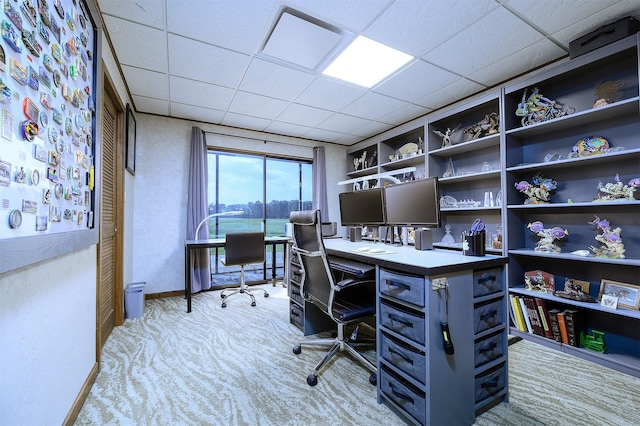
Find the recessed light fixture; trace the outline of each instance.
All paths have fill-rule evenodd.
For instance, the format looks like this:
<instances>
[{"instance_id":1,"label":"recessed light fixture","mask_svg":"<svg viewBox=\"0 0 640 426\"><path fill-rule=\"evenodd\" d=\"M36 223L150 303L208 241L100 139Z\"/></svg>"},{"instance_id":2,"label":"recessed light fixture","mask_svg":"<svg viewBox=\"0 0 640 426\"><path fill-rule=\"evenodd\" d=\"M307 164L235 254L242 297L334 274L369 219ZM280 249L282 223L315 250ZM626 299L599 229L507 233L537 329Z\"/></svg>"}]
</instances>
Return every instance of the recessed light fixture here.
<instances>
[{"instance_id":1,"label":"recessed light fixture","mask_svg":"<svg viewBox=\"0 0 640 426\"><path fill-rule=\"evenodd\" d=\"M285 10L280 17L263 48L262 53L271 58L288 62L307 69L319 71L321 65L326 64L328 55L343 41L343 34L336 28L307 16L299 17Z\"/></svg>"},{"instance_id":2,"label":"recessed light fixture","mask_svg":"<svg viewBox=\"0 0 640 426\"><path fill-rule=\"evenodd\" d=\"M409 55L363 36L358 36L325 70L323 74L329 76L369 88L370 88L415 58Z\"/></svg>"}]
</instances>

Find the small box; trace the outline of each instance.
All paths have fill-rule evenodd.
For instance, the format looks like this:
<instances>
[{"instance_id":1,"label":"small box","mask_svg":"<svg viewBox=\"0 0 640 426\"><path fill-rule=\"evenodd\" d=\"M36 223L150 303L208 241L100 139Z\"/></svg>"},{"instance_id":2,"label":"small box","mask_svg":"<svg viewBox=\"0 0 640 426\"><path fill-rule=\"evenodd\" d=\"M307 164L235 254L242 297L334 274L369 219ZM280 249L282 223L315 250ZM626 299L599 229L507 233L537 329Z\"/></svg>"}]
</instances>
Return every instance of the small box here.
<instances>
[{"instance_id":1,"label":"small box","mask_svg":"<svg viewBox=\"0 0 640 426\"><path fill-rule=\"evenodd\" d=\"M415 231L414 244L415 250L433 250L433 244L432 231L427 229L419 229Z\"/></svg>"},{"instance_id":2,"label":"small box","mask_svg":"<svg viewBox=\"0 0 640 426\"><path fill-rule=\"evenodd\" d=\"M322 233L323 237L328 237L335 236L337 232L337 223L335 222L322 222Z\"/></svg>"},{"instance_id":3,"label":"small box","mask_svg":"<svg viewBox=\"0 0 640 426\"><path fill-rule=\"evenodd\" d=\"M360 242L362 239L362 227L350 227L349 230L349 240L352 242Z\"/></svg>"},{"instance_id":4,"label":"small box","mask_svg":"<svg viewBox=\"0 0 640 426\"><path fill-rule=\"evenodd\" d=\"M603 26L592 32L576 39L569 43L570 58L572 59L606 45L636 33L640 30L640 22L632 17L627 17L608 25Z\"/></svg>"}]
</instances>

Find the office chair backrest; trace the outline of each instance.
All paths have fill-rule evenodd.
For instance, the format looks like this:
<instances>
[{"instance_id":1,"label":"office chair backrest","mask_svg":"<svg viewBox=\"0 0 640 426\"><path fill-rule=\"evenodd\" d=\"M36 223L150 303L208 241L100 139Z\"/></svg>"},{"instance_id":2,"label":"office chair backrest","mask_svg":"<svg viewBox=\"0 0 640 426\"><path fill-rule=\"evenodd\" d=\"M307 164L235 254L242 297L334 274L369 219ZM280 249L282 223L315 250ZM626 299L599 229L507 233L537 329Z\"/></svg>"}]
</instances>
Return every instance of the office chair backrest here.
<instances>
[{"instance_id":1,"label":"office chair backrest","mask_svg":"<svg viewBox=\"0 0 640 426\"><path fill-rule=\"evenodd\" d=\"M320 210L309 210L307 211L295 211L290 213L290 221L293 225L293 252L299 254L304 272L304 278L301 289L303 296L318 305L319 304L327 310L332 290L333 280L322 238L322 226Z\"/></svg>"},{"instance_id":2,"label":"office chair backrest","mask_svg":"<svg viewBox=\"0 0 640 426\"><path fill-rule=\"evenodd\" d=\"M227 233L225 239L225 265L240 265L264 263L265 259L265 232L240 232L238 233Z\"/></svg>"}]
</instances>

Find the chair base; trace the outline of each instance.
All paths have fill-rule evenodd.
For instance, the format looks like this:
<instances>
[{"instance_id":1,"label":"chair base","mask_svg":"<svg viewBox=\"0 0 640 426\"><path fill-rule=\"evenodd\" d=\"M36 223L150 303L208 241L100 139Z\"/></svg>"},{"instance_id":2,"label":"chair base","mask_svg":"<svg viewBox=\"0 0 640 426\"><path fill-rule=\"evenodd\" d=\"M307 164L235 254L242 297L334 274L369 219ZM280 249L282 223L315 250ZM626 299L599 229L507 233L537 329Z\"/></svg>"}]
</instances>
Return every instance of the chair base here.
<instances>
[{"instance_id":1,"label":"chair base","mask_svg":"<svg viewBox=\"0 0 640 426\"><path fill-rule=\"evenodd\" d=\"M256 306L256 303L254 295L253 296L252 291L264 291L264 298L269 297L268 293L265 289L257 287L251 290L248 289L245 282L244 271L243 269L241 272L241 280L240 287L235 288L225 289L221 291L222 302L221 307L223 308L227 307L227 299L232 296L236 294L246 294L250 296L251 300L251 306ZM231 291L231 293L225 295L226 291Z\"/></svg>"},{"instance_id":2,"label":"chair base","mask_svg":"<svg viewBox=\"0 0 640 426\"><path fill-rule=\"evenodd\" d=\"M373 373L370 376L369 380L372 385L376 385L377 381L377 367L354 348L361 346L368 346L375 345L375 339L365 339L357 340L358 325L349 338L344 338L344 324L338 324L337 335L335 338L314 338L301 341L298 345L293 348L293 351L296 355L301 353L302 346L319 347L326 347L331 348L314 368L314 370L307 378L307 383L311 386L316 386L318 376L321 370L326 366L333 356L342 351L346 351L364 366Z\"/></svg>"}]
</instances>

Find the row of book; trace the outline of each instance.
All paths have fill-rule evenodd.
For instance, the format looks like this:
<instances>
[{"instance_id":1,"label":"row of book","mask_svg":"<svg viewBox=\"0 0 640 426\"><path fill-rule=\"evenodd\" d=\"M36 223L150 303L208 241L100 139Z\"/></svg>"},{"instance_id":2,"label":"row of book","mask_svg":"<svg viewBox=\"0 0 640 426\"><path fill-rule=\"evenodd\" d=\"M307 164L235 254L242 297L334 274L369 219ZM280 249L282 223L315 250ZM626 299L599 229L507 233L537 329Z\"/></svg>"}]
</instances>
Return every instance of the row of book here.
<instances>
[{"instance_id":1,"label":"row of book","mask_svg":"<svg viewBox=\"0 0 640 426\"><path fill-rule=\"evenodd\" d=\"M552 339L562 343L577 347L580 347L580 332L585 330L585 320L583 311L575 309L562 309L553 308L549 309L545 300L541 298L510 294L510 312L512 321L515 327L520 331L533 334Z\"/></svg>"}]
</instances>

